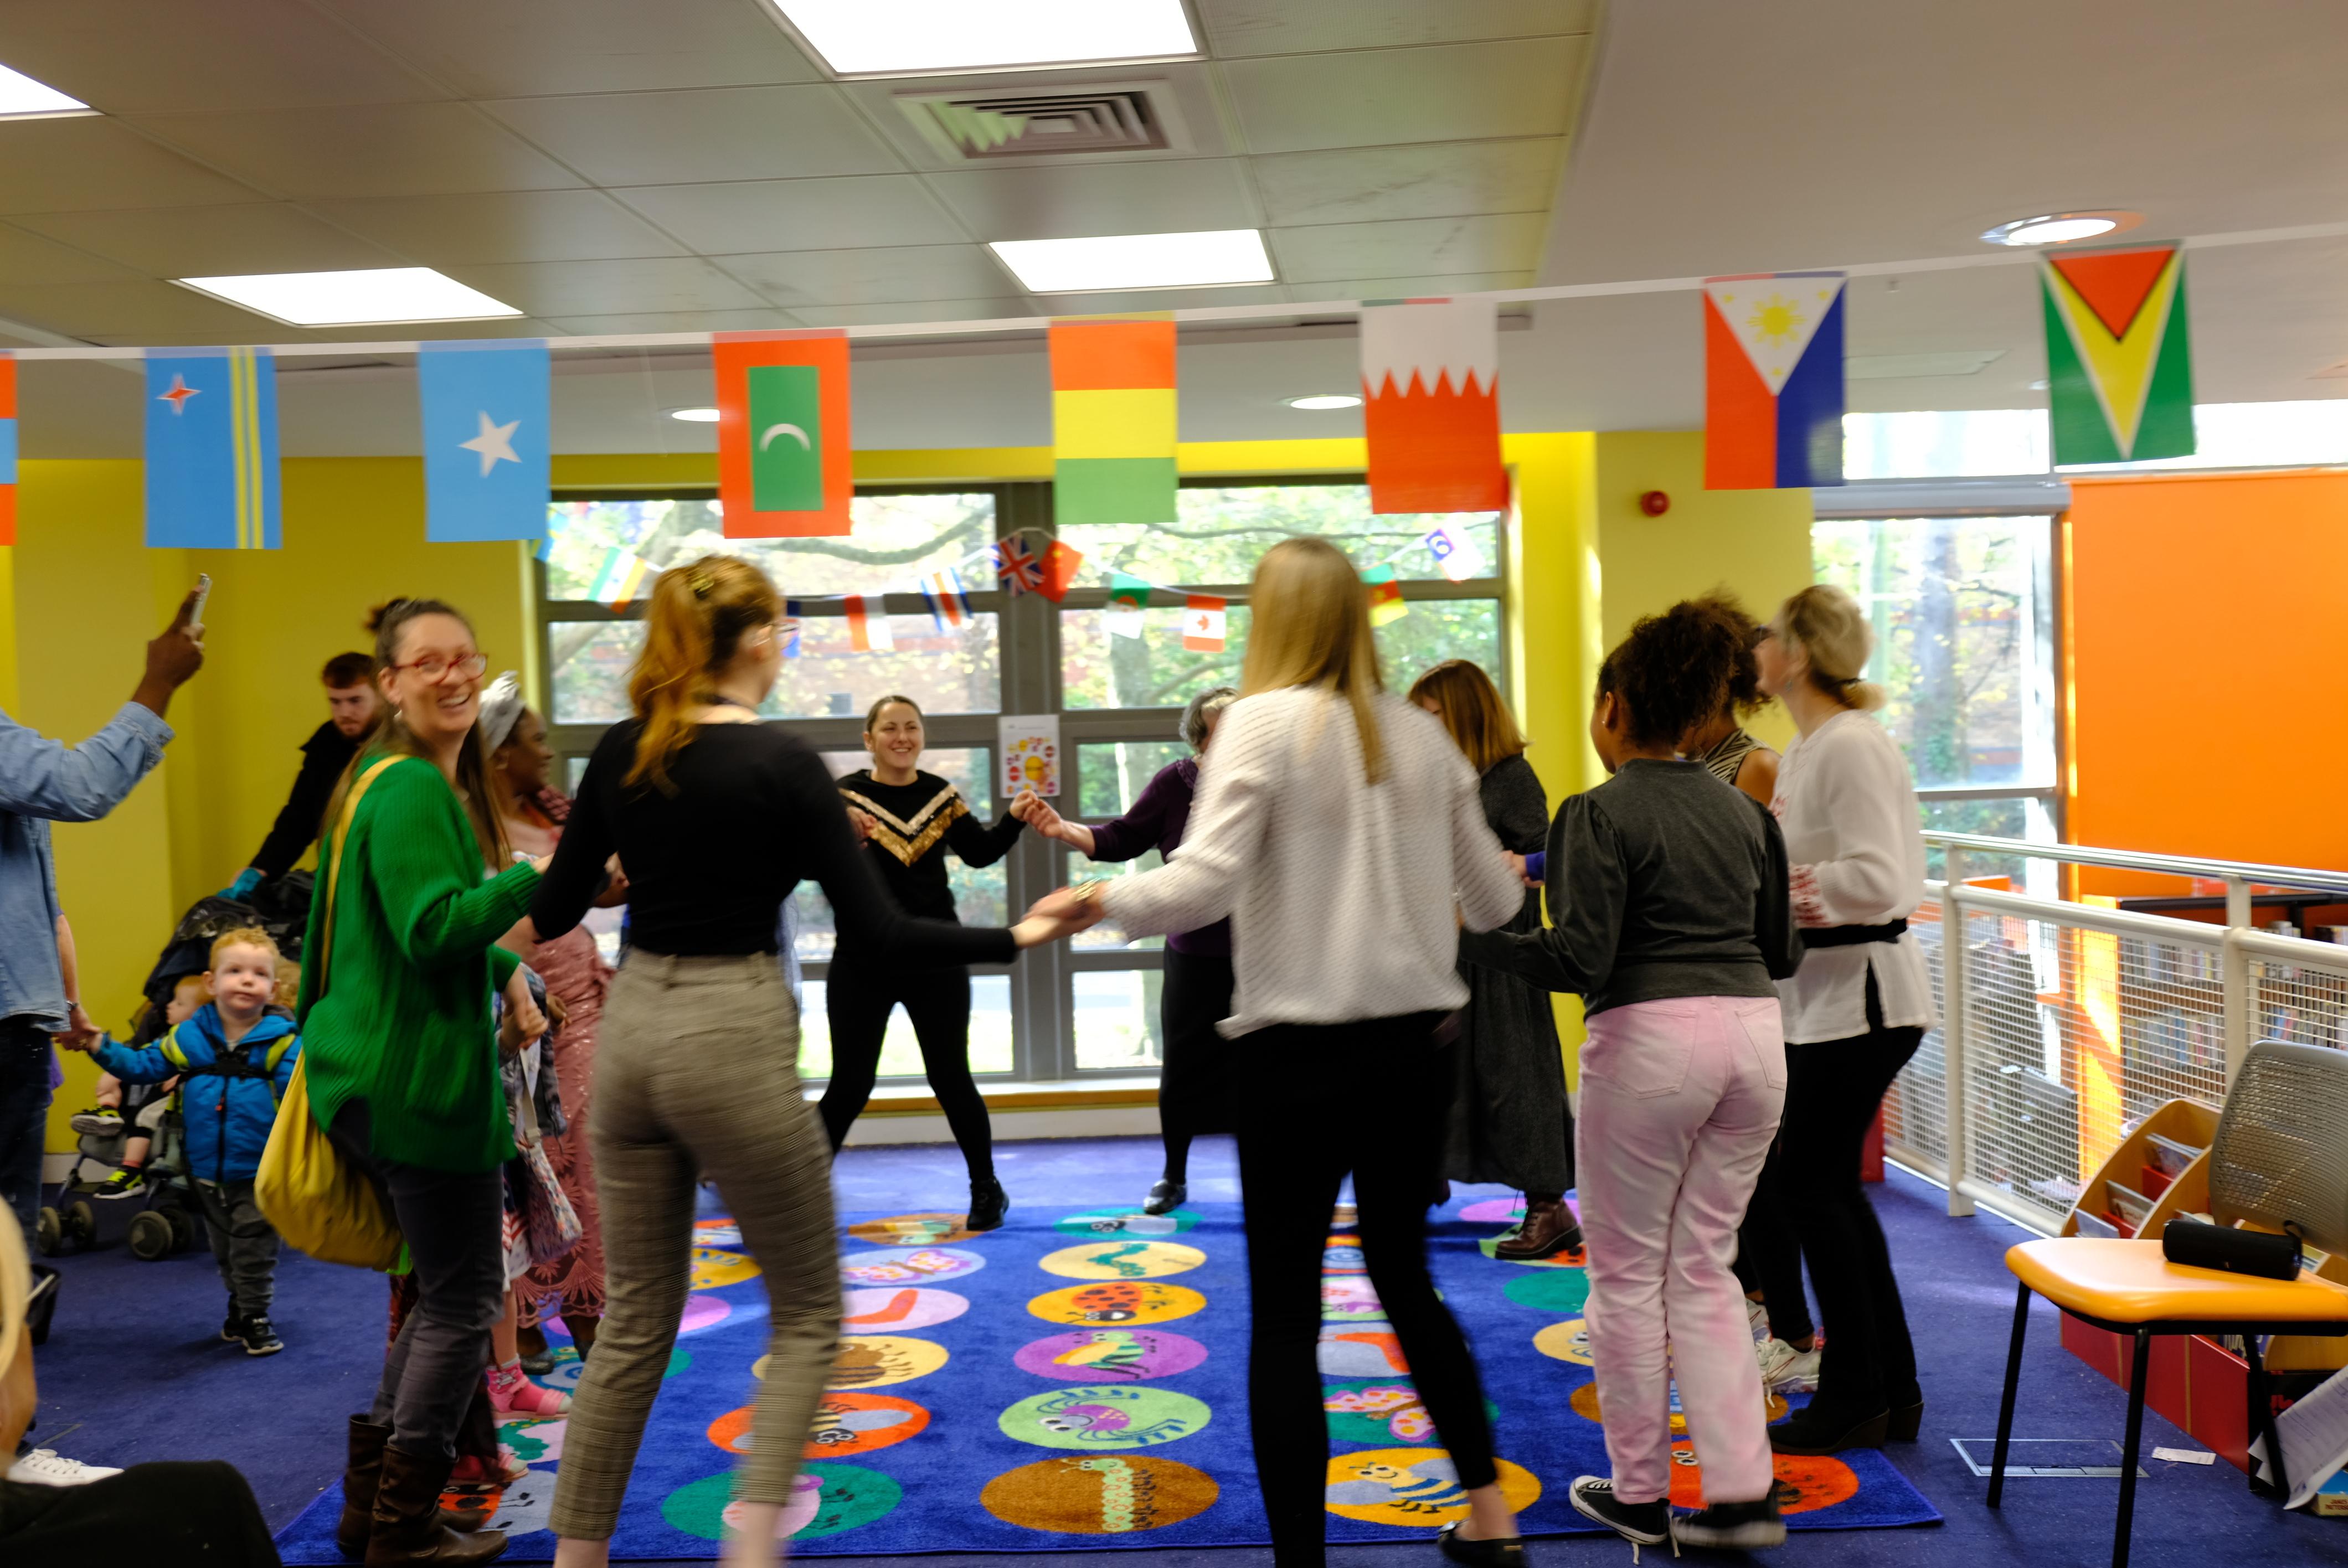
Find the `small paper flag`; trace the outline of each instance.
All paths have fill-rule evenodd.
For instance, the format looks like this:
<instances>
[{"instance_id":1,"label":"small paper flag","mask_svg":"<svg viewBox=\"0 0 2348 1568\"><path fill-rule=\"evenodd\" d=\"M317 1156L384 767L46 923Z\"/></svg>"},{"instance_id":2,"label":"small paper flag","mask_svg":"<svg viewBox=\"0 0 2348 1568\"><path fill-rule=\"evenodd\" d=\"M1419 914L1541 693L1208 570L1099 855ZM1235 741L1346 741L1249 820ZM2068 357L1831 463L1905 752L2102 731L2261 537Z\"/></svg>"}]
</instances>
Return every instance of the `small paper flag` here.
<instances>
[{"instance_id":1,"label":"small paper flag","mask_svg":"<svg viewBox=\"0 0 2348 1568\"><path fill-rule=\"evenodd\" d=\"M154 350L146 357L145 537L149 548L272 549L280 548L281 507L275 374L272 352L266 348Z\"/></svg>"},{"instance_id":2,"label":"small paper flag","mask_svg":"<svg viewBox=\"0 0 2348 1568\"><path fill-rule=\"evenodd\" d=\"M919 586L931 611L937 630L941 631L961 627L970 617L970 609L963 585L956 569L949 569L942 571L931 573L921 579Z\"/></svg>"},{"instance_id":3,"label":"small paper flag","mask_svg":"<svg viewBox=\"0 0 2348 1568\"><path fill-rule=\"evenodd\" d=\"M852 651L894 651L893 636L883 603L879 596L848 595L843 599Z\"/></svg>"},{"instance_id":4,"label":"small paper flag","mask_svg":"<svg viewBox=\"0 0 2348 1568\"><path fill-rule=\"evenodd\" d=\"M1120 571L1113 571L1107 620L1107 630L1113 635L1137 639L1143 634L1145 614L1151 586L1146 579Z\"/></svg>"},{"instance_id":5,"label":"small paper flag","mask_svg":"<svg viewBox=\"0 0 2348 1568\"><path fill-rule=\"evenodd\" d=\"M2041 273L2049 371L2050 425L2055 465L2134 461L2193 455L2197 447L2182 251L2174 243L2081 251L2056 249L2044 255Z\"/></svg>"},{"instance_id":6,"label":"small paper flag","mask_svg":"<svg viewBox=\"0 0 2348 1568\"><path fill-rule=\"evenodd\" d=\"M1374 627L1385 626L1407 615L1395 568L1390 565L1381 565L1363 570L1361 576L1369 596L1369 620Z\"/></svg>"},{"instance_id":7,"label":"small paper flag","mask_svg":"<svg viewBox=\"0 0 2348 1568\"><path fill-rule=\"evenodd\" d=\"M0 352L0 546L13 546L16 538L17 429L16 415L16 364L13 356Z\"/></svg>"},{"instance_id":8,"label":"small paper flag","mask_svg":"<svg viewBox=\"0 0 2348 1568\"><path fill-rule=\"evenodd\" d=\"M1424 542L1447 579L1457 582L1481 576L1486 569L1479 550L1464 530L1445 523L1425 536Z\"/></svg>"},{"instance_id":9,"label":"small paper flag","mask_svg":"<svg viewBox=\"0 0 2348 1568\"><path fill-rule=\"evenodd\" d=\"M782 640L781 657L788 659L801 658L802 645L803 610L801 601L785 600L785 623L780 630Z\"/></svg>"},{"instance_id":10,"label":"small paper flag","mask_svg":"<svg viewBox=\"0 0 2348 1568\"><path fill-rule=\"evenodd\" d=\"M1011 597L1040 589L1044 581L1044 569L1035 554L1026 547L1021 536L1016 534L1001 538L992 547L991 553L999 585Z\"/></svg>"},{"instance_id":11,"label":"small paper flag","mask_svg":"<svg viewBox=\"0 0 2348 1568\"><path fill-rule=\"evenodd\" d=\"M608 549L590 591L590 598L618 611L624 610L639 595L650 573L648 564L631 552L616 548Z\"/></svg>"},{"instance_id":12,"label":"small paper flag","mask_svg":"<svg viewBox=\"0 0 2348 1568\"><path fill-rule=\"evenodd\" d=\"M479 340L426 343L417 358L417 380L425 464L428 541L542 540L547 536L551 472L550 354L543 340Z\"/></svg>"},{"instance_id":13,"label":"small paper flag","mask_svg":"<svg viewBox=\"0 0 2348 1568\"><path fill-rule=\"evenodd\" d=\"M1041 564L1042 579L1036 590L1052 602L1062 602L1074 581L1085 558L1081 552L1056 538L1047 543Z\"/></svg>"},{"instance_id":14,"label":"small paper flag","mask_svg":"<svg viewBox=\"0 0 2348 1568\"><path fill-rule=\"evenodd\" d=\"M1226 645L1227 602L1223 598L1198 595L1187 596L1184 626L1183 647L1190 651L1221 652Z\"/></svg>"}]
</instances>

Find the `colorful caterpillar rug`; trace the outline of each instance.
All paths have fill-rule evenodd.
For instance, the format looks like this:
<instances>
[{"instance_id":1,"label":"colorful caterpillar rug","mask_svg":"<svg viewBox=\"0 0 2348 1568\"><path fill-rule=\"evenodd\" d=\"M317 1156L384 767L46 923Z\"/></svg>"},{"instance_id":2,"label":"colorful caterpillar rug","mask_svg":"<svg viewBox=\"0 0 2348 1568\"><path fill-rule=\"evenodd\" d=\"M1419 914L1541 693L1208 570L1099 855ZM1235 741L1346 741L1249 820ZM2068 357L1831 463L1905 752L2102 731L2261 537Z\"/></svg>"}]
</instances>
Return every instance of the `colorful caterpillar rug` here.
<instances>
[{"instance_id":1,"label":"colorful caterpillar rug","mask_svg":"<svg viewBox=\"0 0 2348 1568\"><path fill-rule=\"evenodd\" d=\"M1238 1205L1201 1204L1154 1220L1126 1207L1016 1215L1005 1229L973 1237L941 1214L850 1216L841 1240L846 1335L785 1522L797 1555L1264 1544L1269 1535L1256 1495L1245 1401L1248 1313ZM1529 1535L1587 1532L1566 1495L1577 1474L1608 1472L1581 1319L1587 1285L1577 1257L1525 1266L1488 1255L1509 1201L1437 1210L1430 1248L1437 1282L1471 1340L1493 1411L1503 1485ZM693 1296L613 1544L615 1558L714 1558L726 1526L734 1460L750 1445L750 1405L767 1347L764 1287L730 1221L702 1220ZM1332 1541L1419 1540L1466 1512L1464 1495L1411 1381L1350 1229L1334 1225L1324 1248L1321 1363L1332 1443L1326 1501ZM1939 1514L1880 1453L1776 1461L1791 1529L1883 1528L1938 1522ZM565 1422L509 1422L505 1437L531 1474L485 1503L512 1540L506 1561L548 1561L555 1541L547 1527ZM287 1563L341 1563L331 1539L340 1492L332 1486L279 1540ZM1673 1501L1694 1507L1701 1497L1701 1469L1683 1440ZM550 1385L575 1384L581 1367L566 1349Z\"/></svg>"}]
</instances>

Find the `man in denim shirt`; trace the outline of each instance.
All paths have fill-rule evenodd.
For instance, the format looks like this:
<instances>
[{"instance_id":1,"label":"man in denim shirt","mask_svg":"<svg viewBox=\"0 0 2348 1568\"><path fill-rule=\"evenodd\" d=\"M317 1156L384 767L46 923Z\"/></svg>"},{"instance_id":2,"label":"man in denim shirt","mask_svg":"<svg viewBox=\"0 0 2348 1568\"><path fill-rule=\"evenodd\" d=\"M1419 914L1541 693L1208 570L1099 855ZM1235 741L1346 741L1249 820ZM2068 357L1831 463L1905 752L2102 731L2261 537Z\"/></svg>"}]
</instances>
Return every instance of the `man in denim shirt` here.
<instances>
[{"instance_id":1,"label":"man in denim shirt","mask_svg":"<svg viewBox=\"0 0 2348 1568\"><path fill-rule=\"evenodd\" d=\"M0 713L0 1194L31 1242L37 1217L46 1115L52 1093L51 1034L89 1028L60 964L60 939L65 931L52 860L49 823L92 821L107 815L156 764L173 733L162 719L171 696L202 665L201 628L191 624L196 597L191 593L169 628L148 644L145 674L129 700L104 728L76 748L42 736Z\"/></svg>"}]
</instances>

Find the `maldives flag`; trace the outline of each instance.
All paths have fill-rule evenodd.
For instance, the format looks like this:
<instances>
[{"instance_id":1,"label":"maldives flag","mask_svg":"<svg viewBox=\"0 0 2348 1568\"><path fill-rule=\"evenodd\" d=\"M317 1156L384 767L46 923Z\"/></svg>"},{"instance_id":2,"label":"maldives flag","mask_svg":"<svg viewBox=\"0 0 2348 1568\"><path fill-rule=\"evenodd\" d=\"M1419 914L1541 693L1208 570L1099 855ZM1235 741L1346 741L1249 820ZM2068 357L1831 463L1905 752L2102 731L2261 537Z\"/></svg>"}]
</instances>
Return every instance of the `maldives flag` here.
<instances>
[{"instance_id":1,"label":"maldives flag","mask_svg":"<svg viewBox=\"0 0 2348 1568\"><path fill-rule=\"evenodd\" d=\"M712 339L719 421L719 494L726 538L837 537L851 532L852 463L850 426L850 364L847 337L842 331L719 333Z\"/></svg>"},{"instance_id":2,"label":"maldives flag","mask_svg":"<svg viewBox=\"0 0 2348 1568\"><path fill-rule=\"evenodd\" d=\"M1190 594L1186 600L1183 647L1190 651L1222 652L1226 645L1227 601L1221 598Z\"/></svg>"},{"instance_id":3,"label":"maldives flag","mask_svg":"<svg viewBox=\"0 0 2348 1568\"><path fill-rule=\"evenodd\" d=\"M1707 488L1780 488L1842 485L1842 423L1845 406L1843 273L1801 272L1707 279L1704 296L1706 354L1705 485Z\"/></svg>"},{"instance_id":4,"label":"maldives flag","mask_svg":"<svg viewBox=\"0 0 2348 1568\"><path fill-rule=\"evenodd\" d=\"M1501 510L1509 505L1509 481L1502 459L1497 395L1497 307L1492 302L1429 300L1364 307L1359 320L1371 512L1381 515Z\"/></svg>"}]
</instances>

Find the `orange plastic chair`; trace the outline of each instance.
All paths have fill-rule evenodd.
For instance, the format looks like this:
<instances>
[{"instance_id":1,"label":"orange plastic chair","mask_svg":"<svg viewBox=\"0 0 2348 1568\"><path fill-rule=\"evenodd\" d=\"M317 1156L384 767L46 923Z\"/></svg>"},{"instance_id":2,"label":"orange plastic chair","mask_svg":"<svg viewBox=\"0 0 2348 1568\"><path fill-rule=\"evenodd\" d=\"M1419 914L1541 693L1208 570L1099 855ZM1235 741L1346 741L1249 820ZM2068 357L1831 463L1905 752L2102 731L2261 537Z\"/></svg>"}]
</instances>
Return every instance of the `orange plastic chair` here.
<instances>
[{"instance_id":1,"label":"orange plastic chair","mask_svg":"<svg viewBox=\"0 0 2348 1568\"><path fill-rule=\"evenodd\" d=\"M2127 1568L2151 1341L2156 1335L2239 1335L2245 1342L2250 1426L2261 1434L2281 1496L2291 1491L2257 1337L2275 1333L2334 1337L2348 1335L2348 1290L2311 1276L2280 1281L2170 1264L2157 1241L2069 1237L2027 1242L2010 1248L2005 1260L2019 1284L1987 1504L2000 1507L2031 1298L2035 1293L2080 1321L2134 1340L2113 1566ZM2269 1041L2253 1046L2223 1111L2209 1155L2210 1212L2220 1225L2245 1220L2260 1229L2290 1230L2326 1252L2348 1252L2348 1050Z\"/></svg>"}]
</instances>

